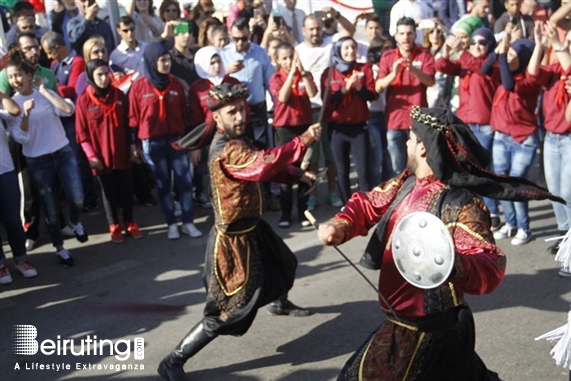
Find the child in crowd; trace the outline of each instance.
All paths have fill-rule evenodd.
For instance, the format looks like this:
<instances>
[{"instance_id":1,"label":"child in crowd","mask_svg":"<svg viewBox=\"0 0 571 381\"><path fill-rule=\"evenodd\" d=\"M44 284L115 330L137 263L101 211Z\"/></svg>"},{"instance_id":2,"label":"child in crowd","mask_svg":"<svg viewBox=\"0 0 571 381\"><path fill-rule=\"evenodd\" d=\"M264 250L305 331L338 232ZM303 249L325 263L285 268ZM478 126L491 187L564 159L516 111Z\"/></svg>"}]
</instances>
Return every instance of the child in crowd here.
<instances>
[{"instance_id":1,"label":"child in crowd","mask_svg":"<svg viewBox=\"0 0 571 381\"><path fill-rule=\"evenodd\" d=\"M310 98L317 94L317 89L310 72L305 71L293 46L285 41L277 46L274 59L278 65L278 71L271 76L269 85L274 101L274 113L273 124L277 146L282 146L305 132L312 122L312 114ZM279 223L280 227L285 228L290 227L291 221L293 192L291 184L281 184L280 204L282 213ZM301 222L302 226L310 226L309 222L305 218L303 213L307 208L307 202L309 197L307 185L299 183L297 193L297 205L298 217Z\"/></svg>"}]
</instances>

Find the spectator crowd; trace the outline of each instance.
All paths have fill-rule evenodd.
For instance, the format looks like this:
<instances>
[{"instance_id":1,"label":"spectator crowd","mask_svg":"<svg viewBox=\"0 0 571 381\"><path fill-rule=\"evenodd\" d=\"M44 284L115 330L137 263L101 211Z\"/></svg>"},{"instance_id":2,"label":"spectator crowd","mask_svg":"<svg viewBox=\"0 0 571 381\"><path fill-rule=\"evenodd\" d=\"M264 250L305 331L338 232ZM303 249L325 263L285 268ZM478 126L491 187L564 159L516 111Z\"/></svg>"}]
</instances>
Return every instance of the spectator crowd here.
<instances>
[{"instance_id":1,"label":"spectator crowd","mask_svg":"<svg viewBox=\"0 0 571 381\"><path fill-rule=\"evenodd\" d=\"M331 6L307 15L294 0L266 1L231 0L228 13L222 15L211 0L200 0L190 9L173 0L132 0L114 26L99 16L101 6L91 0L58 0L49 15L49 27L38 26L39 15L33 3L19 0L1 9L2 27L0 54L0 114L3 130L0 134L0 216L18 270L25 278L38 275L27 256L37 243L43 219L61 265L73 266L74 258L64 245L65 236L88 242L89 236L81 222L82 213L103 205L111 243L145 237L136 221L134 202L160 207L169 239L179 239L181 233L197 239L203 232L194 223L194 207L211 208L207 163L208 146L187 152L176 148L179 138L214 121L207 106L209 88L226 82L248 87L248 135L256 147L263 149L283 145L304 132L312 123L321 122L325 130L319 144L298 164L317 173L322 166L327 184L325 196L303 185L262 184L265 210L280 211L279 227L310 226L302 213L325 203L342 209L355 189L367 191L406 169L406 151L412 106L449 108L468 125L493 158L488 172L526 177L538 153L548 190L567 201L567 205L553 203L553 213L562 236L571 228L571 0L434 0L373 1L375 11L350 20ZM533 238L527 202L485 200L496 240L510 239L511 245L524 245ZM13 282L4 252L0 253L0 285ZM571 278L571 269L562 267L558 275ZM559 241L547 249L556 254ZM351 179L352 165L358 179Z\"/></svg>"}]
</instances>

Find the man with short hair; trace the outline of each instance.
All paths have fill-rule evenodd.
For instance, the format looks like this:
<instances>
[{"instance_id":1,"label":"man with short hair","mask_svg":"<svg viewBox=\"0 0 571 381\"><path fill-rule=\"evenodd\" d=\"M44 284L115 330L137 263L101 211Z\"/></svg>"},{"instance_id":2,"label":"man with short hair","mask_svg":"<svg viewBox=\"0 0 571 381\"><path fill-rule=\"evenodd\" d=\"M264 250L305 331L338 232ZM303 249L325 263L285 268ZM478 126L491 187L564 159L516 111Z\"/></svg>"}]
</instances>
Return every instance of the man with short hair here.
<instances>
[{"instance_id":1,"label":"man with short hair","mask_svg":"<svg viewBox=\"0 0 571 381\"><path fill-rule=\"evenodd\" d=\"M406 142L409 136L409 113L413 105L427 106L426 88L434 84L435 78L434 58L429 51L415 44L416 33L415 22L412 18L404 17L397 22L395 38L397 42L397 47L384 53L381 57L379 65L378 79L376 83L376 90L380 93L386 91L386 107L385 111L387 131L387 143L392 173L389 177L393 177L404 171L406 163Z\"/></svg>"},{"instance_id":2,"label":"man with short hair","mask_svg":"<svg viewBox=\"0 0 571 381\"><path fill-rule=\"evenodd\" d=\"M34 71L34 76L43 78L45 87L59 94L56 77L52 71L40 65L40 57L41 47L39 41L34 32L23 32L17 36L16 45L24 57L24 61L30 65ZM0 72L0 90L6 94L12 94L13 90L9 84L6 69L5 69Z\"/></svg>"},{"instance_id":3,"label":"man with short hair","mask_svg":"<svg viewBox=\"0 0 571 381\"><path fill-rule=\"evenodd\" d=\"M7 46L8 47L14 43L18 34L22 32L31 32L35 33L36 37L40 38L48 31L35 23L35 11L33 6L30 2L24 1L17 1L12 10L12 28L7 31L5 35Z\"/></svg>"},{"instance_id":4,"label":"man with short hair","mask_svg":"<svg viewBox=\"0 0 571 381\"><path fill-rule=\"evenodd\" d=\"M468 11L468 14L475 16L481 19L484 27L490 28L490 17L492 17L490 14L490 0L474 0L471 2L471 6Z\"/></svg>"},{"instance_id":5,"label":"man with short hair","mask_svg":"<svg viewBox=\"0 0 571 381\"><path fill-rule=\"evenodd\" d=\"M110 53L110 59L114 64L119 66L126 74L133 74L131 81L137 80L138 76L144 74L144 62L143 53L147 44L146 42L138 41L135 36L135 21L129 16L123 16L118 20L116 30L121 39L121 41L117 47Z\"/></svg>"},{"instance_id":6,"label":"man with short hair","mask_svg":"<svg viewBox=\"0 0 571 381\"><path fill-rule=\"evenodd\" d=\"M226 46L221 52L221 57L223 61L226 73L237 79L247 86L250 93L248 99L248 103L252 120L252 129L254 143L258 147L263 149L268 147L270 142L267 119L266 95L266 91L269 91L269 80L275 70L269 59L266 51L258 45L251 43L249 26L247 20L243 18L239 18L234 21L230 31L230 38L233 42Z\"/></svg>"},{"instance_id":7,"label":"man with short hair","mask_svg":"<svg viewBox=\"0 0 571 381\"><path fill-rule=\"evenodd\" d=\"M63 36L55 32L51 31L45 34L41 39L41 45L43 50L52 61L51 69L54 73L58 81L58 87L63 97L74 100L76 97L75 87L79 76L85 71L85 61L81 56L77 55L75 51L68 49L65 43Z\"/></svg>"},{"instance_id":8,"label":"man with short hair","mask_svg":"<svg viewBox=\"0 0 571 381\"><path fill-rule=\"evenodd\" d=\"M249 92L245 86L226 83L213 87L209 92L208 106L216 124L213 140L204 144L210 144L209 169L214 208L214 224L208 240L204 276L207 297L202 320L189 331L179 344L159 365L158 372L163 379L173 381L186 380L183 364L219 335L242 336L248 331L256 316L258 309L269 303L268 312L273 315L282 315L302 317L310 315L308 310L296 306L286 298L293 285L297 263L296 257L282 240L261 217L262 200L259 181L272 181L288 183L309 182L316 177L295 166L309 146L320 139L321 129L319 124L310 125L306 132L280 147L262 151L255 147L246 138L246 101Z\"/></svg>"},{"instance_id":9,"label":"man with short hair","mask_svg":"<svg viewBox=\"0 0 571 381\"><path fill-rule=\"evenodd\" d=\"M504 0L504 6L506 10L496 21L494 25L494 32L496 35L496 40L499 41L503 39L504 33L505 31L512 33L513 38L516 30L518 33L523 38L534 40L534 23L532 17L527 15L523 15L520 11L522 0Z\"/></svg>"},{"instance_id":10,"label":"man with short hair","mask_svg":"<svg viewBox=\"0 0 571 381\"><path fill-rule=\"evenodd\" d=\"M104 38L106 47L108 52L112 52L116 46L110 25L105 21L97 17L99 10L98 2L93 2L90 6L88 0L75 0L75 4L80 14L70 19L67 25L67 34L74 50L77 52L82 52L84 42L94 35L99 35Z\"/></svg>"}]
</instances>

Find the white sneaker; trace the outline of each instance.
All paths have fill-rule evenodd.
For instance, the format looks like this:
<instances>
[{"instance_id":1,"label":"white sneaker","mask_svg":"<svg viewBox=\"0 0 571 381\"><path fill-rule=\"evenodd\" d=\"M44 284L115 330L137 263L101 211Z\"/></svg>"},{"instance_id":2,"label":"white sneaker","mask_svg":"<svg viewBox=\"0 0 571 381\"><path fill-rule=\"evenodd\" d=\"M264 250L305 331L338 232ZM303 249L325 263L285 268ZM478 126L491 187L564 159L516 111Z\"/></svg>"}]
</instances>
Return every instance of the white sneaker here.
<instances>
[{"instance_id":1,"label":"white sneaker","mask_svg":"<svg viewBox=\"0 0 571 381\"><path fill-rule=\"evenodd\" d=\"M8 265L4 265L0 266L0 284L7 284L12 283L13 279L12 278L9 270L7 266Z\"/></svg>"},{"instance_id":2,"label":"white sneaker","mask_svg":"<svg viewBox=\"0 0 571 381\"><path fill-rule=\"evenodd\" d=\"M503 239L514 236L516 233L516 227L506 224L504 224L498 231L494 232L494 238L497 240Z\"/></svg>"},{"instance_id":3,"label":"white sneaker","mask_svg":"<svg viewBox=\"0 0 571 381\"><path fill-rule=\"evenodd\" d=\"M531 240L532 236L531 232L528 230L522 229L518 229L517 233L513 239L511 240L511 244L516 246L518 245L522 245L527 243Z\"/></svg>"},{"instance_id":4,"label":"white sneaker","mask_svg":"<svg viewBox=\"0 0 571 381\"><path fill-rule=\"evenodd\" d=\"M168 226L168 232L167 237L172 240L179 239L180 237L180 235L178 227L176 224L173 224Z\"/></svg>"},{"instance_id":5,"label":"white sneaker","mask_svg":"<svg viewBox=\"0 0 571 381\"><path fill-rule=\"evenodd\" d=\"M31 239L26 239L25 246L27 251L30 251L34 249L36 241Z\"/></svg>"},{"instance_id":6,"label":"white sneaker","mask_svg":"<svg viewBox=\"0 0 571 381\"><path fill-rule=\"evenodd\" d=\"M37 270L27 261L23 261L21 262L16 264L16 269L26 278L31 278L37 276Z\"/></svg>"},{"instance_id":7,"label":"white sneaker","mask_svg":"<svg viewBox=\"0 0 571 381\"><path fill-rule=\"evenodd\" d=\"M174 216L176 217L180 217L182 214L182 210L181 205L180 203L175 201L174 206Z\"/></svg>"},{"instance_id":8,"label":"white sneaker","mask_svg":"<svg viewBox=\"0 0 571 381\"><path fill-rule=\"evenodd\" d=\"M193 238L195 238L202 237L203 233L197 229L193 223L187 223L182 225L182 229L181 229L183 233L188 235Z\"/></svg>"}]
</instances>

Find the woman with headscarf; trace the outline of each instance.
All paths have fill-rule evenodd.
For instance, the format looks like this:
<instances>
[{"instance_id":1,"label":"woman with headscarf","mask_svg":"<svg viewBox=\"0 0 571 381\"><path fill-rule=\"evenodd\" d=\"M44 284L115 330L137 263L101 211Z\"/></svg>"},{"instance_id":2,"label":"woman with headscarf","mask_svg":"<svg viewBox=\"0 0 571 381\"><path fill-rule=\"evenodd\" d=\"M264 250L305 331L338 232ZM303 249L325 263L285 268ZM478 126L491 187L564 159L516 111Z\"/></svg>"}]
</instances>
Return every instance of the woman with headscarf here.
<instances>
[{"instance_id":1,"label":"woman with headscarf","mask_svg":"<svg viewBox=\"0 0 571 381\"><path fill-rule=\"evenodd\" d=\"M526 70L534 49L534 41L522 38L510 43L511 36L507 33L499 44L497 50L498 54L491 54L481 70L485 74L489 74L495 59L499 62L501 85L497 89L494 96L490 123L495 132L493 143L493 162L494 170L497 174L518 177L525 177L534 159L538 143L538 127L535 110L541 89L540 85L534 84ZM496 240L512 237L511 245L521 245L531 241L531 235L527 202L519 202L500 200L505 218L505 224L493 234Z\"/></svg>"},{"instance_id":2,"label":"woman with headscarf","mask_svg":"<svg viewBox=\"0 0 571 381\"><path fill-rule=\"evenodd\" d=\"M240 81L226 74L224 68L223 63L219 54L219 50L211 46L207 46L198 50L194 58L195 69L200 79L194 82L189 89L190 121L190 127L193 128L205 122L212 123L211 112L207 106L208 94L209 90L214 86L224 83L229 83L239 85ZM203 176L207 170L205 160L208 147L201 149L191 151L191 158L192 162L195 167L193 182L195 186L195 191L194 198L202 207L209 208L211 205L209 198L204 191Z\"/></svg>"},{"instance_id":3,"label":"woman with headscarf","mask_svg":"<svg viewBox=\"0 0 571 381\"><path fill-rule=\"evenodd\" d=\"M325 70L321 78L322 97L324 97L324 107L326 107L324 121L328 123L328 132L337 170L337 184L343 203L347 202L351 195L349 178L350 170L350 155L353 158L358 176L359 188L364 191L370 190L369 166L368 162L369 140L366 124L369 119L369 112L367 102L376 99L378 95L375 90L374 76L370 65L356 62L357 50L357 45L354 39L350 37L343 37L334 43L332 49L332 60L333 66ZM324 96L329 93L326 100Z\"/></svg>"},{"instance_id":4,"label":"woman with headscarf","mask_svg":"<svg viewBox=\"0 0 571 381\"><path fill-rule=\"evenodd\" d=\"M128 107L128 100L126 95L111 84L110 71L107 62L101 59L87 61L86 70L88 85L85 91L77 100L76 107L75 121L77 140L85 153L94 174L98 176L102 192L103 202L112 242L121 243L124 239L118 216L119 207L123 208L123 220L126 234L135 239L143 238L143 234L133 219L133 194L132 175L130 158L135 149L132 132L129 128Z\"/></svg>"},{"instance_id":5,"label":"woman with headscarf","mask_svg":"<svg viewBox=\"0 0 571 381\"><path fill-rule=\"evenodd\" d=\"M145 76L135 81L129 94L129 125L133 128L137 128L138 137L142 142L143 155L145 160L151 168L155 176L160 205L166 222L168 226L168 239L178 239L180 236L174 213L175 209L171 189L170 171L174 171L174 180L179 193L180 202L182 210L182 232L192 237L199 237L203 234L193 225L192 184L190 172L190 164L186 152L174 150L172 144L185 134L188 127L188 104L182 83L170 74L171 66L171 57L167 45L163 42L152 42L147 45L144 54Z\"/></svg>"},{"instance_id":6,"label":"woman with headscarf","mask_svg":"<svg viewBox=\"0 0 571 381\"><path fill-rule=\"evenodd\" d=\"M191 85L189 91L190 115L190 127L192 128L210 119L211 113L207 105L208 93L211 88L222 83L229 83L239 85L240 81L226 74L224 66L220 56L220 50L212 46L207 46L198 50L195 55L194 60L195 67L197 74L200 78Z\"/></svg>"},{"instance_id":7,"label":"woman with headscarf","mask_svg":"<svg viewBox=\"0 0 571 381\"><path fill-rule=\"evenodd\" d=\"M489 54L493 53L496 46L495 36L491 29L483 27L475 30L472 35L469 49L464 50L461 41L453 36L449 37L443 49L442 56L435 63L436 70L451 76L459 76L458 92L459 98L459 105L456 115L469 125L479 142L491 153L493 142L494 132L490 123L493 99L500 82L499 65L493 64L488 75L481 72L483 66ZM492 220L492 231L498 230L500 225L498 201L487 197L483 199L490 212ZM456 52L457 58L451 60L451 56Z\"/></svg>"}]
</instances>

